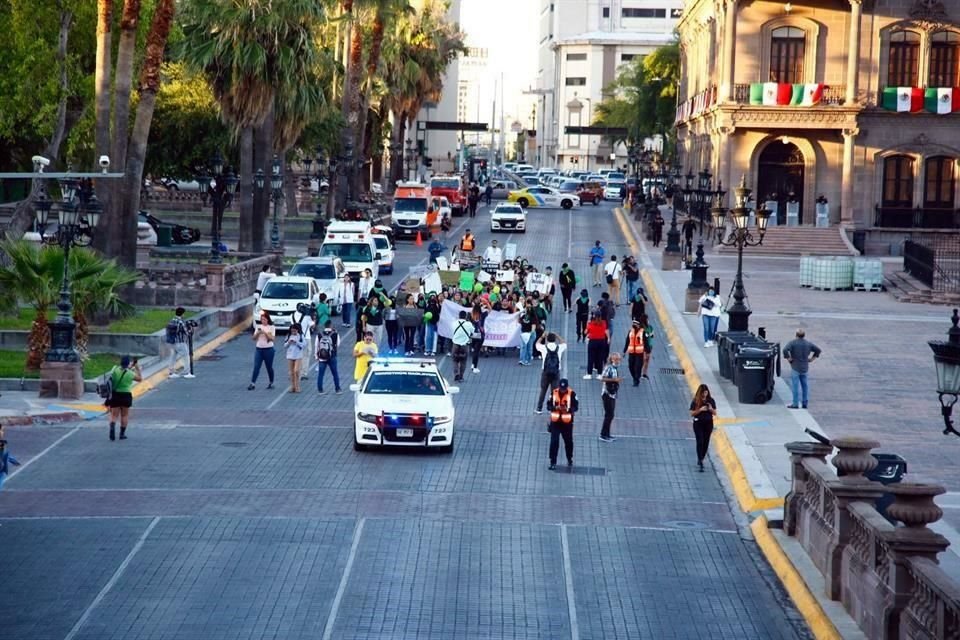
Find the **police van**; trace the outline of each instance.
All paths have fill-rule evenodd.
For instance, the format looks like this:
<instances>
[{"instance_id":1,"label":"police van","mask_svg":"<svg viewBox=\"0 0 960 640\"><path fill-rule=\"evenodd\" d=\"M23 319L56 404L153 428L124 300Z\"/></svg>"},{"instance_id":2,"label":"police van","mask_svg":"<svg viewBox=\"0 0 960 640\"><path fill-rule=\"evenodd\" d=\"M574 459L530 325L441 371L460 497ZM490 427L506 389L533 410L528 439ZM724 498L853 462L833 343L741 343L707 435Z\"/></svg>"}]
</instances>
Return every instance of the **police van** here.
<instances>
[{"instance_id":1,"label":"police van","mask_svg":"<svg viewBox=\"0 0 960 640\"><path fill-rule=\"evenodd\" d=\"M365 221L334 221L328 226L324 240L319 251L319 256L338 256L355 282L365 269L370 269L374 278L379 278L379 263L384 257L378 252L371 223Z\"/></svg>"}]
</instances>

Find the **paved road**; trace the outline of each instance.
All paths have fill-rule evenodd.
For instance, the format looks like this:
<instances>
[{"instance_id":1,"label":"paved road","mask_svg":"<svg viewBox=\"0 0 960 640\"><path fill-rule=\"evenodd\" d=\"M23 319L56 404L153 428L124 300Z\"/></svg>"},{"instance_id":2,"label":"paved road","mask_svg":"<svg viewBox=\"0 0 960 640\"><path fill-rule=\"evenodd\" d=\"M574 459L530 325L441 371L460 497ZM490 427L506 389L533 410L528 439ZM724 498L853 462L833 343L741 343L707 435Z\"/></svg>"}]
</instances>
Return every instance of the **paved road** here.
<instances>
[{"instance_id":1,"label":"paved road","mask_svg":"<svg viewBox=\"0 0 960 640\"><path fill-rule=\"evenodd\" d=\"M0 546L4 551L4 606L0 611L0 636L41 639L432 638L808 638L757 550L737 526L716 473L695 473L694 445L685 415L686 391L665 343L657 339L651 382L621 392L613 444L599 443L599 382L580 380L587 356L581 345L572 344L566 372L582 399L577 423L574 473L547 471L545 419L533 414L539 372L518 366L514 356L484 358L478 375L468 373L457 400L459 429L453 456L408 451L357 453L351 448L351 397L265 390L245 391L253 356L249 339L241 336L198 364L196 381L174 380L138 400L129 441L109 443L103 425L10 429L13 452L30 461L0 492ZM586 251L599 238L618 256L625 248L608 206L573 212L533 211L528 234L499 239L518 244L520 254L543 266L569 260L583 276ZM551 328L572 339L573 317L554 311ZM404 246L399 260L409 265L423 257L424 249ZM344 339L341 370L351 371L352 334ZM628 319L624 309L618 316L617 342L622 341ZM478 232L487 221L483 213L469 224Z\"/></svg>"}]
</instances>

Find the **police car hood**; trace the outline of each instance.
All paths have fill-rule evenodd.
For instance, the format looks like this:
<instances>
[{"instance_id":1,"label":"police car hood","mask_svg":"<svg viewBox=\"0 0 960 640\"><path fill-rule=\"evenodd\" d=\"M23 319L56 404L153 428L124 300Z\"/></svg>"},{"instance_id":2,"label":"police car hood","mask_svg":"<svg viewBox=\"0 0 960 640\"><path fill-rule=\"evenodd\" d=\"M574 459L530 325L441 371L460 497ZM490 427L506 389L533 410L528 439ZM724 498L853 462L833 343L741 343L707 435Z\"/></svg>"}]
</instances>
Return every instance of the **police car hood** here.
<instances>
[{"instance_id":1,"label":"police car hood","mask_svg":"<svg viewBox=\"0 0 960 640\"><path fill-rule=\"evenodd\" d=\"M493 218L498 218L519 219L524 217L524 212L521 210L495 210L492 215Z\"/></svg>"},{"instance_id":2,"label":"police car hood","mask_svg":"<svg viewBox=\"0 0 960 640\"><path fill-rule=\"evenodd\" d=\"M428 414L435 417L441 416L448 417L453 416L453 404L450 396L431 396L408 394L357 394L357 398L355 403L356 411L375 415L395 413L414 414Z\"/></svg>"}]
</instances>

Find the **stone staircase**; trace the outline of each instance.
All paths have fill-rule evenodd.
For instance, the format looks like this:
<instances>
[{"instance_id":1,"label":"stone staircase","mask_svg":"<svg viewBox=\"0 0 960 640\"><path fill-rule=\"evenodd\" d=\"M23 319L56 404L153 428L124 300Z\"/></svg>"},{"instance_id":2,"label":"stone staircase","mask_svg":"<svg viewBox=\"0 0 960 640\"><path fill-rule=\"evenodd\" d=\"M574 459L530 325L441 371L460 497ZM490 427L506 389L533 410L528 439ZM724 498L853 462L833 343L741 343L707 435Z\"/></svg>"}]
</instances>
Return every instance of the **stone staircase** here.
<instances>
[{"instance_id":1,"label":"stone staircase","mask_svg":"<svg viewBox=\"0 0 960 640\"><path fill-rule=\"evenodd\" d=\"M910 303L944 305L960 305L960 293L941 292L932 290L929 286L913 277L907 272L898 270L886 273L884 279L885 289L897 300L901 302Z\"/></svg>"},{"instance_id":2,"label":"stone staircase","mask_svg":"<svg viewBox=\"0 0 960 640\"><path fill-rule=\"evenodd\" d=\"M784 256L818 255L849 256L858 254L846 244L841 237L842 230L838 227L820 228L802 226L798 227L770 226L766 232L762 245L748 248L750 255ZM719 254L736 254L736 247L715 246L714 251Z\"/></svg>"}]
</instances>

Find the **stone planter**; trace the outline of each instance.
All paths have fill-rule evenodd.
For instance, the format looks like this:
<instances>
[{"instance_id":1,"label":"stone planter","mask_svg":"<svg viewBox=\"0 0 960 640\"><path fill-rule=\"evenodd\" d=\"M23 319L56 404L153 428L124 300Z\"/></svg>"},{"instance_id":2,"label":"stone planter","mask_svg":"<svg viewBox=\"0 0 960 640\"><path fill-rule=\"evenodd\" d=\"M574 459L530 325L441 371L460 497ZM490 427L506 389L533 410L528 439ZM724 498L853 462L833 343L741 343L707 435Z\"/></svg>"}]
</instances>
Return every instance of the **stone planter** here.
<instances>
[{"instance_id":1,"label":"stone planter","mask_svg":"<svg viewBox=\"0 0 960 640\"><path fill-rule=\"evenodd\" d=\"M904 482L890 485L887 490L894 495L894 501L886 510L887 514L901 523L908 528L923 528L941 518L943 514L942 509L934 503L934 497L947 492L943 486L929 484Z\"/></svg>"},{"instance_id":2,"label":"stone planter","mask_svg":"<svg viewBox=\"0 0 960 640\"><path fill-rule=\"evenodd\" d=\"M877 460L871 455L870 451L878 447L880 443L876 441L857 437L839 437L831 440L832 445L837 448L838 452L831 462L837 470L838 476L862 480L865 473L873 470L878 464Z\"/></svg>"}]
</instances>

